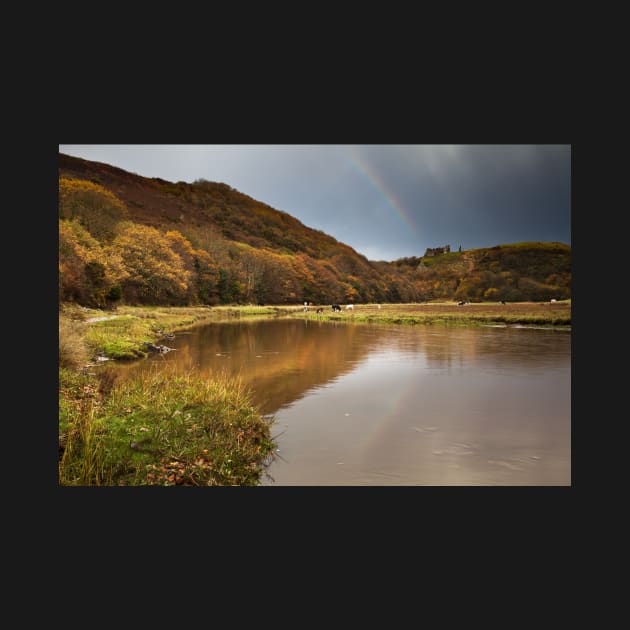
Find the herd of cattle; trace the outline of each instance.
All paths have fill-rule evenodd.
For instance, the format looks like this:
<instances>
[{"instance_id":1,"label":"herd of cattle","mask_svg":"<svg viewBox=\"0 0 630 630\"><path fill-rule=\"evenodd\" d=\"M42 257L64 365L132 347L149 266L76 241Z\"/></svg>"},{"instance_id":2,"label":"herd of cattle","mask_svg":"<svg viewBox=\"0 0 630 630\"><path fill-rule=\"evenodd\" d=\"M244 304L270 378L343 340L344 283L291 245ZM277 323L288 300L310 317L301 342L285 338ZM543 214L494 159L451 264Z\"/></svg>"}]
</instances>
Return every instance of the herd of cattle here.
<instances>
[{"instance_id":1,"label":"herd of cattle","mask_svg":"<svg viewBox=\"0 0 630 630\"><path fill-rule=\"evenodd\" d=\"M342 308L339 304L332 304L332 311L335 312L341 312ZM346 310L354 310L354 305L352 304L347 304L345 307ZM319 314L323 313L323 308L320 307L316 309L316 313ZM307 305L305 305L304 310L305 312L309 310ZM378 307L380 310L380 305Z\"/></svg>"},{"instance_id":2,"label":"herd of cattle","mask_svg":"<svg viewBox=\"0 0 630 630\"><path fill-rule=\"evenodd\" d=\"M332 306L332 312L340 312L343 310L339 304L333 303ZM471 303L470 301L458 301L456 305L461 306L467 305ZM354 310L354 304L348 304L345 306L345 310ZM304 304L304 310L306 313L309 309L309 305L306 301ZM316 308L316 313L319 314L323 313L323 307ZM506 300L499 300L498 303L504 305L506 304ZM551 299L550 302L553 303L557 301L556 299ZM378 303L377 307L379 310L382 306Z\"/></svg>"},{"instance_id":3,"label":"herd of cattle","mask_svg":"<svg viewBox=\"0 0 630 630\"><path fill-rule=\"evenodd\" d=\"M340 305L335 303L336 304L332 304L332 312L341 312L342 309ZM354 310L354 304L347 304L345 307L346 310ZM304 302L304 312L307 312L309 309L308 303ZM319 314L323 313L323 308L320 307L316 309L316 313ZM378 305L379 310L381 305Z\"/></svg>"}]
</instances>

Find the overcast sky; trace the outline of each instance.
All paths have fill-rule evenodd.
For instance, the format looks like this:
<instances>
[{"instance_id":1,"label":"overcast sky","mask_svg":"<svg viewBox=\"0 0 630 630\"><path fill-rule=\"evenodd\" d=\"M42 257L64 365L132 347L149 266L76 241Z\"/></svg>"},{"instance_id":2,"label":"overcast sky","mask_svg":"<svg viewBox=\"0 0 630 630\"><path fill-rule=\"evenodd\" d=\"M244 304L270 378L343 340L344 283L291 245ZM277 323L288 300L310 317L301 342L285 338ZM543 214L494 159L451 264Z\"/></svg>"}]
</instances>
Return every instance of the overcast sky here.
<instances>
[{"instance_id":1,"label":"overcast sky","mask_svg":"<svg viewBox=\"0 0 630 630\"><path fill-rule=\"evenodd\" d=\"M113 165L143 176L190 183L199 178L228 184L239 191L297 218L307 226L321 230L373 260L391 260L406 256L422 256L426 248L451 244L451 250L476 248L523 241L556 241L571 244L570 145L85 145L59 145L59 152Z\"/></svg>"}]
</instances>

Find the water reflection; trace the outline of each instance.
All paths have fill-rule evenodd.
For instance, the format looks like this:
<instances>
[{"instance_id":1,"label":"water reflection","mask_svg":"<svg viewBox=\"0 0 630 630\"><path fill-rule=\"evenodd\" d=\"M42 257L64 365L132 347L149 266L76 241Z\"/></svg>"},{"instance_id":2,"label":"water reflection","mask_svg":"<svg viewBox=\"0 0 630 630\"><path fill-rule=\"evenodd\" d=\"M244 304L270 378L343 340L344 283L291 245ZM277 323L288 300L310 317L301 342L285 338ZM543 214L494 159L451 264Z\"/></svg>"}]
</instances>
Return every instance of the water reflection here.
<instances>
[{"instance_id":1,"label":"water reflection","mask_svg":"<svg viewBox=\"0 0 630 630\"><path fill-rule=\"evenodd\" d=\"M237 375L251 388L254 403L265 413L271 413L303 396L305 392L322 385L353 369L354 365L363 359L378 342L377 338L367 342L356 334L358 329L343 324L295 320L266 320L210 324L176 336L168 345L176 350L164 355L152 355L149 359L125 365L107 365L119 379L135 375L140 372L160 368L166 364L184 372L192 369L210 379L216 372L226 372L231 375Z\"/></svg>"},{"instance_id":2,"label":"water reflection","mask_svg":"<svg viewBox=\"0 0 630 630\"><path fill-rule=\"evenodd\" d=\"M268 485L570 485L570 334L564 331L499 328L452 328L433 326L360 326L298 320L266 320L208 325L177 336L171 344L177 351L128 366L110 366L120 377L169 363L182 370L193 369L209 377L221 370L240 375L253 392L254 401L264 413L275 413L280 457L269 467Z\"/></svg>"}]
</instances>

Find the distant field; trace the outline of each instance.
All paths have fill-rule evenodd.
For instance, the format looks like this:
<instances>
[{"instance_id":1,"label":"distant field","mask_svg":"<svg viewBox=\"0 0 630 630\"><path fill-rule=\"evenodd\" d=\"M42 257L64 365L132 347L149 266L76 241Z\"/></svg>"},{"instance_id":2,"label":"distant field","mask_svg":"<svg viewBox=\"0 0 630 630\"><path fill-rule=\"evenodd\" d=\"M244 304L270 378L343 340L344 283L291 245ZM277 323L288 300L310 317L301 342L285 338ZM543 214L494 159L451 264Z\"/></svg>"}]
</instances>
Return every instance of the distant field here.
<instances>
[{"instance_id":1,"label":"distant field","mask_svg":"<svg viewBox=\"0 0 630 630\"><path fill-rule=\"evenodd\" d=\"M320 305L324 312L318 316L315 312L319 305L310 306L307 313L298 307L276 307L277 310L285 310L310 318L322 318L336 320L346 320L358 322L373 322L410 324L423 323L439 323L470 324L488 322L512 324L530 324L571 325L571 300L556 302L523 302L500 304L496 302L471 303L460 306L453 301L410 304L381 304L379 309L378 304L355 304L353 310L347 311L344 304L341 312L334 313L329 305Z\"/></svg>"}]
</instances>

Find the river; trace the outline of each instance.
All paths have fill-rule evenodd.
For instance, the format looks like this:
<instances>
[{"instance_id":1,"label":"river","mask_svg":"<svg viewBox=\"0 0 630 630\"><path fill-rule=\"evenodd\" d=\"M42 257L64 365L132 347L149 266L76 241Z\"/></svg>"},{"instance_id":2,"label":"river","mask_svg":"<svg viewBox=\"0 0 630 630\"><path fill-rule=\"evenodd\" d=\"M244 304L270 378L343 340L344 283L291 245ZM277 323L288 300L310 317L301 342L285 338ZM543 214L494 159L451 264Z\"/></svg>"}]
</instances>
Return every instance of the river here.
<instances>
[{"instance_id":1,"label":"river","mask_svg":"<svg viewBox=\"0 0 630 630\"><path fill-rule=\"evenodd\" d=\"M252 390L252 399L262 413L275 416L272 431L278 446L275 459L268 468L261 485L425 485L434 486L491 485L571 485L571 332L541 328L481 326L477 327L362 325L295 319L268 319L208 324L177 335L166 343L176 351L130 364L107 365L121 378L146 370L158 370L166 364L208 376L223 371L239 376Z\"/></svg>"}]
</instances>

